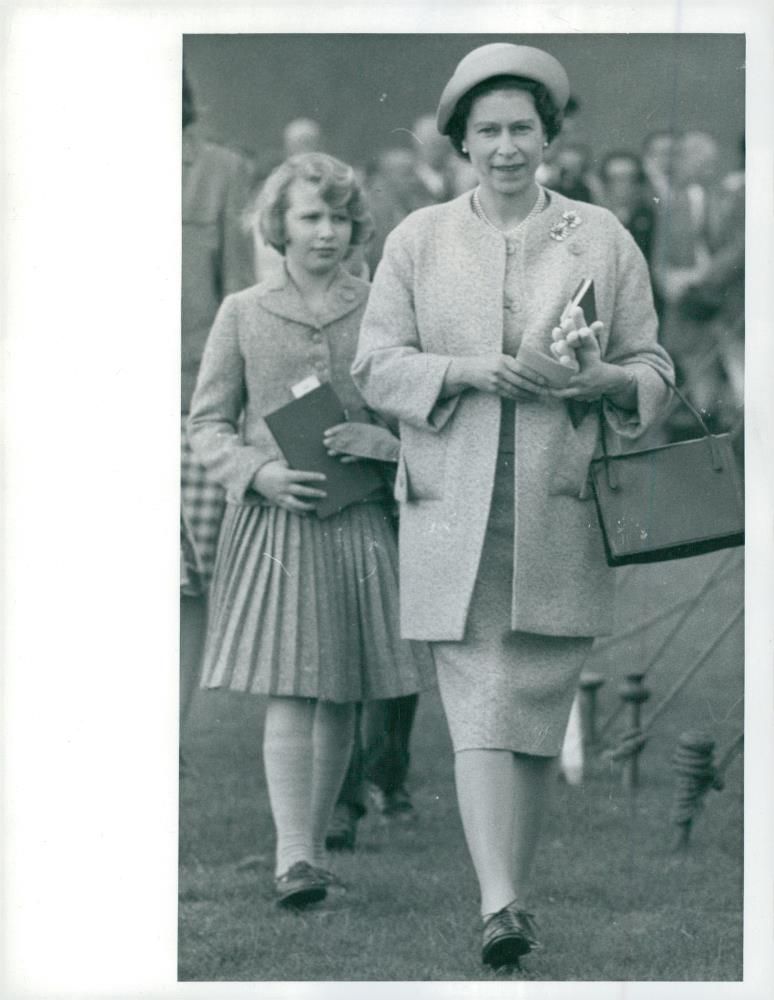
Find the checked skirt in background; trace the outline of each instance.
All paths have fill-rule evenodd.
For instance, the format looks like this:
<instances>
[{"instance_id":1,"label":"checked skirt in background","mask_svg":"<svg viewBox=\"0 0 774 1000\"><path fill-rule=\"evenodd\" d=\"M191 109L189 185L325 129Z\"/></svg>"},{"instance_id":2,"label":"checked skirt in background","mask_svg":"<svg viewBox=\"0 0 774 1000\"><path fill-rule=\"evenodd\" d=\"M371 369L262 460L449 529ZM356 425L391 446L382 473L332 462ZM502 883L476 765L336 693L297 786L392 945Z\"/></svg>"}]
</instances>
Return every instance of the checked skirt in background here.
<instances>
[{"instance_id":1,"label":"checked skirt in background","mask_svg":"<svg viewBox=\"0 0 774 1000\"><path fill-rule=\"evenodd\" d=\"M206 592L212 575L219 534L225 503L225 494L223 488L209 477L205 468L195 460L188 438L186 426L187 417L183 415L181 419L181 511L180 522L181 544L181 593L186 596L199 596Z\"/></svg>"}]
</instances>

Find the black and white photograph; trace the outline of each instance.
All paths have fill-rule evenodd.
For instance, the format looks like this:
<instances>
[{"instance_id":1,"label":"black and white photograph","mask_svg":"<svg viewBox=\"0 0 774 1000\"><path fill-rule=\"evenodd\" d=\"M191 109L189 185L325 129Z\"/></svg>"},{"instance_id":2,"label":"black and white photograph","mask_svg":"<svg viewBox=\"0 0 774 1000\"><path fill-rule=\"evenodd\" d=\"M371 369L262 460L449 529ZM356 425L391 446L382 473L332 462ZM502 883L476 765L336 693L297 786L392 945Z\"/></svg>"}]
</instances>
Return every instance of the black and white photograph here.
<instances>
[{"instance_id":1,"label":"black and white photograph","mask_svg":"<svg viewBox=\"0 0 774 1000\"><path fill-rule=\"evenodd\" d=\"M760 106L771 81L772 19L745 2L737 13L681 4L671 12L470 9L361 18L346 10L204 9L19 9L8 20L8 348L7 659L6 994L13 997L236 996L388 996L407 988L423 996L767 997L773 987L772 932L772 501L768 434L773 353L764 310L772 261L772 128Z\"/></svg>"},{"instance_id":2,"label":"black and white photograph","mask_svg":"<svg viewBox=\"0 0 774 1000\"><path fill-rule=\"evenodd\" d=\"M739 980L742 974L744 283L745 44L742 35L316 35L188 35L183 39L181 759L179 972L181 979L460 980L512 977L557 980ZM353 472L345 485L337 480L337 462ZM272 91L267 107L247 97Z\"/></svg>"}]
</instances>

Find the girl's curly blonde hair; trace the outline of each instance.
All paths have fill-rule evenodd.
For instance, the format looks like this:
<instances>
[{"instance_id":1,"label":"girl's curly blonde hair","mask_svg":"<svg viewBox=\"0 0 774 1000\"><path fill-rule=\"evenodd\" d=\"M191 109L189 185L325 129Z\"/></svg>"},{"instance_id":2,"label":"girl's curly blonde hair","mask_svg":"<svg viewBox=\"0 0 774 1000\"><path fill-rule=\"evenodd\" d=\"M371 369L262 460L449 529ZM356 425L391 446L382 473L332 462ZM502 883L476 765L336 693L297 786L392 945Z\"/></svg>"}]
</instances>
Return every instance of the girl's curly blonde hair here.
<instances>
[{"instance_id":1,"label":"girl's curly blonde hair","mask_svg":"<svg viewBox=\"0 0 774 1000\"><path fill-rule=\"evenodd\" d=\"M325 153L313 152L294 155L286 160L269 175L259 196L259 213L258 218L260 232L266 242L284 255L286 241L285 217L289 204L288 191L294 180L302 180L317 186L320 195L327 204L345 207L352 222L350 245L360 245L368 242L373 234L373 222L362 190L352 167Z\"/></svg>"}]
</instances>

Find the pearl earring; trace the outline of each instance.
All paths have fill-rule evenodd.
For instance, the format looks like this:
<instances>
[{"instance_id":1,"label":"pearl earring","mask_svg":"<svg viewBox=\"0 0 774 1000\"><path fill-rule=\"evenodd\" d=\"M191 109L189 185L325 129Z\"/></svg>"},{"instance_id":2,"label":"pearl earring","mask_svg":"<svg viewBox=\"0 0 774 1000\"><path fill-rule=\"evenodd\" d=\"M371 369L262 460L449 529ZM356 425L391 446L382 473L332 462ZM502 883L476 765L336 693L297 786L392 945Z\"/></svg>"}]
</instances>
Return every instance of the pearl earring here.
<instances>
[{"instance_id":1,"label":"pearl earring","mask_svg":"<svg viewBox=\"0 0 774 1000\"><path fill-rule=\"evenodd\" d=\"M461 147L462 152L465 154L469 153L468 152L467 146L464 144L462 144Z\"/></svg>"}]
</instances>

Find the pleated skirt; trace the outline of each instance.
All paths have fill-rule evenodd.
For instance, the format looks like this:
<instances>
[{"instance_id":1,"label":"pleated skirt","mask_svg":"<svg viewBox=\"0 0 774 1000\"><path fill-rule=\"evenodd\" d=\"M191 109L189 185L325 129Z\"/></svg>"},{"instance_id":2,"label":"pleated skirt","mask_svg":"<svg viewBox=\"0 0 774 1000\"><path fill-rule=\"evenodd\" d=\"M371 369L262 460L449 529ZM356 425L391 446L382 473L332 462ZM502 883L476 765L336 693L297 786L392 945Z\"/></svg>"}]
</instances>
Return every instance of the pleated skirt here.
<instances>
[{"instance_id":1,"label":"pleated skirt","mask_svg":"<svg viewBox=\"0 0 774 1000\"><path fill-rule=\"evenodd\" d=\"M514 535L514 455L501 451L498 459L493 498L481 560L463 641L432 643L440 693L454 749L503 749L540 756L556 756L560 751L580 671L594 639L557 637L513 631L510 626L511 614Z\"/></svg>"},{"instance_id":2,"label":"pleated skirt","mask_svg":"<svg viewBox=\"0 0 774 1000\"><path fill-rule=\"evenodd\" d=\"M413 693L434 685L433 658L427 645L400 639L399 631L397 536L387 506L378 502L356 504L327 519L301 517L276 506L226 504L210 593L209 623L201 686L262 694L308 697L340 702L390 698Z\"/></svg>"}]
</instances>

